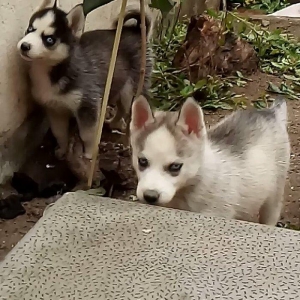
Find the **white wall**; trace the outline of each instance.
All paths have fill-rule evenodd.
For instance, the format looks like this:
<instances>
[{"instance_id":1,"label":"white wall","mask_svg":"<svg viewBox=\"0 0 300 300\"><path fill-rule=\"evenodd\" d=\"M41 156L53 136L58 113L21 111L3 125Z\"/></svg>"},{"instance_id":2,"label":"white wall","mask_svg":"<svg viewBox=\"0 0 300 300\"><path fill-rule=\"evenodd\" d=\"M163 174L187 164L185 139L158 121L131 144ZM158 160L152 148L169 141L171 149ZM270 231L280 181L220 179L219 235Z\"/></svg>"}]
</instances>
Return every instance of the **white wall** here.
<instances>
[{"instance_id":1,"label":"white wall","mask_svg":"<svg viewBox=\"0 0 300 300\"><path fill-rule=\"evenodd\" d=\"M19 57L16 47L18 41L22 36L27 26L28 21L34 9L41 1L33 0L2 0L0 6L0 30L1 34L0 43L0 131L0 144L7 140L22 123L26 117L31 108L24 64ZM121 4L120 0L108 4L90 14L87 21L86 29L101 28L109 28L111 25L110 19L118 14L119 8ZM82 2L75 0L61 0L61 7L65 10L70 10L76 4ZM127 3L137 2L132 0Z\"/></svg>"}]
</instances>

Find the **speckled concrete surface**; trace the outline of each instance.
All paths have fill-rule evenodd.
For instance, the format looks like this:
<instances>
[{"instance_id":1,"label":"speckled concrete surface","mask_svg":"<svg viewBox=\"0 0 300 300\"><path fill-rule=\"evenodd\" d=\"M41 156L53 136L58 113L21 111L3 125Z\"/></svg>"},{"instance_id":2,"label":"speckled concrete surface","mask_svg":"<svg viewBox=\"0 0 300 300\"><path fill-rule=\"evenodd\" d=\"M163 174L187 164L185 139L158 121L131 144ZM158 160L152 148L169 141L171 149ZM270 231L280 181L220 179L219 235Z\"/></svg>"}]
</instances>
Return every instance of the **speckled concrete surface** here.
<instances>
[{"instance_id":1,"label":"speckled concrete surface","mask_svg":"<svg viewBox=\"0 0 300 300\"><path fill-rule=\"evenodd\" d=\"M54 206L47 209L44 216L13 250L0 265L0 300L65 299L146 299L205 299L209 300L224 299L299 299L300 281L300 234L297 232L242 222L207 218L188 212L165 209L139 204L99 198L80 192L64 196Z\"/></svg>"}]
</instances>

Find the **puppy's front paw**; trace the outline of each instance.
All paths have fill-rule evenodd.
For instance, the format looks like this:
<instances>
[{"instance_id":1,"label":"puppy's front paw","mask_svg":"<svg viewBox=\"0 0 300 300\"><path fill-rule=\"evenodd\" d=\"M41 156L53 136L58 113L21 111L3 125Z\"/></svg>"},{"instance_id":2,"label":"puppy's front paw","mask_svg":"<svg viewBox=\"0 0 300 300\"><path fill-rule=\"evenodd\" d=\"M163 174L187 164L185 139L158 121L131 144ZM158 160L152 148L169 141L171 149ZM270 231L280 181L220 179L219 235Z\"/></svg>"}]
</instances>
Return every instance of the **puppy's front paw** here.
<instances>
[{"instance_id":1,"label":"puppy's front paw","mask_svg":"<svg viewBox=\"0 0 300 300\"><path fill-rule=\"evenodd\" d=\"M127 125L124 119L122 118L119 123L120 123L120 130L122 133L126 133L127 127Z\"/></svg>"},{"instance_id":2,"label":"puppy's front paw","mask_svg":"<svg viewBox=\"0 0 300 300\"><path fill-rule=\"evenodd\" d=\"M127 125L124 119L123 118L119 120L113 120L109 125L111 129L112 130L116 130L121 133L126 133Z\"/></svg>"},{"instance_id":3,"label":"puppy's front paw","mask_svg":"<svg viewBox=\"0 0 300 300\"><path fill-rule=\"evenodd\" d=\"M65 158L66 154L66 149L65 149L58 147L55 149L55 155L59 160L63 160Z\"/></svg>"},{"instance_id":4,"label":"puppy's front paw","mask_svg":"<svg viewBox=\"0 0 300 300\"><path fill-rule=\"evenodd\" d=\"M87 160L91 160L93 156L91 152L85 152L84 154L84 158L89 159Z\"/></svg>"}]
</instances>

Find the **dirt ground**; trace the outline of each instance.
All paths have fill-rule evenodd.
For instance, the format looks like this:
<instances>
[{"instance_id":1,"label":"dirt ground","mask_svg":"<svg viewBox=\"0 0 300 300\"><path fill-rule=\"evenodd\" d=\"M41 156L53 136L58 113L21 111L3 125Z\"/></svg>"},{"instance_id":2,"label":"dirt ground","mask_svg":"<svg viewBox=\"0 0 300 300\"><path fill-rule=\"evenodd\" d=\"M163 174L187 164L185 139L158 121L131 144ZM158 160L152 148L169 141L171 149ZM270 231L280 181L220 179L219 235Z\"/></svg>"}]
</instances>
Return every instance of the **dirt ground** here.
<instances>
[{"instance_id":1,"label":"dirt ground","mask_svg":"<svg viewBox=\"0 0 300 300\"><path fill-rule=\"evenodd\" d=\"M129 150L114 141L117 141L110 134L106 133L100 149L100 156L103 172L108 179L104 184L109 196L120 199L131 200L135 192L136 180L131 165ZM289 222L294 225L300 226L300 101L288 101L289 121L289 131L292 148L291 159L291 165L288 179L286 184L285 201L285 205L282 214L282 222ZM16 244L34 225L42 215L45 208L50 200L40 199L33 199L32 201L23 203L26 213L11 220L0 220L0 261ZM48 180L52 176L51 181L57 172L55 170L59 169L59 175L71 178L65 166L60 162L56 161L53 155L47 155L35 156L30 164L36 166L32 169L37 170L39 165L43 167L48 175L42 180L40 173L36 171L30 174L36 181L43 180ZM246 87L236 87L234 91L238 94L245 94L250 102L265 94L268 80L278 84L278 79L272 76L260 73L249 76L250 81ZM205 116L208 126L214 124L231 111L219 111L214 112L210 111L205 111ZM44 144L41 149L48 148ZM47 164L47 169L44 168Z\"/></svg>"}]
</instances>

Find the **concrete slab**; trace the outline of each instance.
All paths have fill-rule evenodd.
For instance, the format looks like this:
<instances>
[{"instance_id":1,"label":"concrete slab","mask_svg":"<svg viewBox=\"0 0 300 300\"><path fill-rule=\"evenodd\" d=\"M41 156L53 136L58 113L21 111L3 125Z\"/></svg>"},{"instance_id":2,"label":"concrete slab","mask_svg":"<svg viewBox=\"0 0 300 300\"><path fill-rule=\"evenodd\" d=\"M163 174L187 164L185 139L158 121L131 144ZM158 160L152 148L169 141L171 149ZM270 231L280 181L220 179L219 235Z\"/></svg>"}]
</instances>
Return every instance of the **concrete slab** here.
<instances>
[{"instance_id":1,"label":"concrete slab","mask_svg":"<svg viewBox=\"0 0 300 300\"><path fill-rule=\"evenodd\" d=\"M46 210L44 215L35 226L21 241L0 265L0 300L63 299L156 299L205 299L210 300L223 299L299 299L300 281L300 233L292 231L242 222L204 217L198 214L91 196L81 192L67 194L54 205Z\"/></svg>"}]
</instances>

